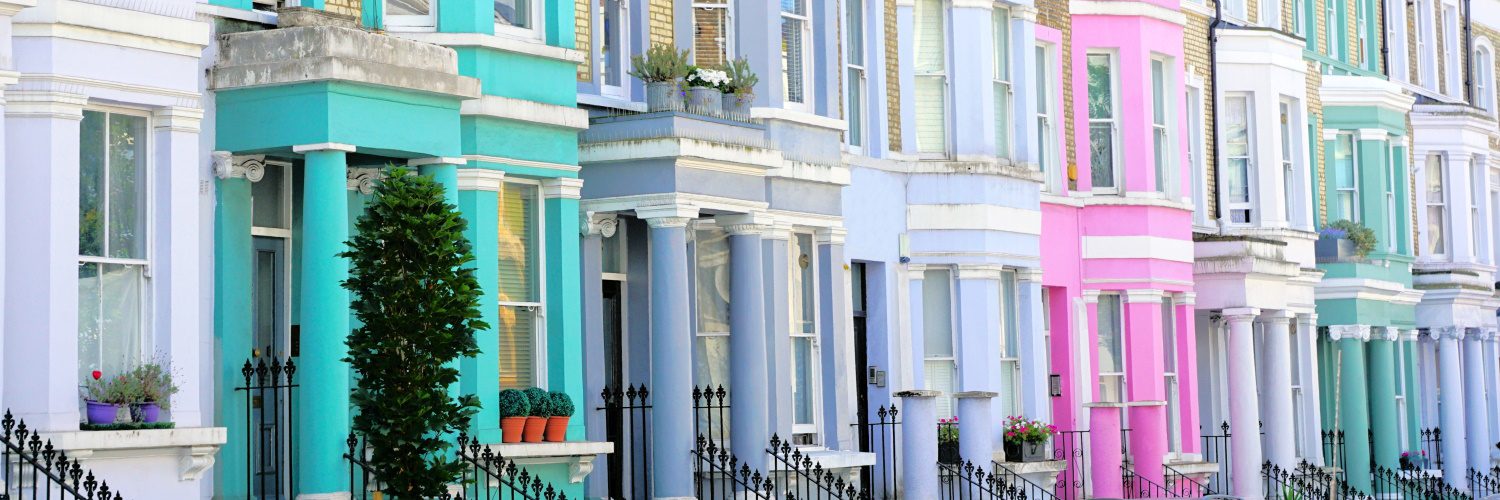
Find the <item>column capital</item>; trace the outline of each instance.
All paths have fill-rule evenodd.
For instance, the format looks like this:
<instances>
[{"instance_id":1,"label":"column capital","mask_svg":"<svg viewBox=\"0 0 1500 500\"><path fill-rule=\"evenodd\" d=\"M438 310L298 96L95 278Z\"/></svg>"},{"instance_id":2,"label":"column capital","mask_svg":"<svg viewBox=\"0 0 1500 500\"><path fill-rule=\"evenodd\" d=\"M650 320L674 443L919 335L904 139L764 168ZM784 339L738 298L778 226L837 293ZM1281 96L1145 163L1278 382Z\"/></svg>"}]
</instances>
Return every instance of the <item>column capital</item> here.
<instances>
[{"instance_id":1,"label":"column capital","mask_svg":"<svg viewBox=\"0 0 1500 500\"><path fill-rule=\"evenodd\" d=\"M1174 300L1177 304L1190 306L1194 306L1196 302L1196 292L1180 292L1173 294Z\"/></svg>"},{"instance_id":2,"label":"column capital","mask_svg":"<svg viewBox=\"0 0 1500 500\"><path fill-rule=\"evenodd\" d=\"M481 168L460 168L457 172L457 182L459 191L480 191L497 192L501 191L506 173L501 170L497 170Z\"/></svg>"},{"instance_id":3,"label":"column capital","mask_svg":"<svg viewBox=\"0 0 1500 500\"><path fill-rule=\"evenodd\" d=\"M1408 329L1404 330L1399 330L1399 340L1404 341L1417 341L1420 337L1420 331L1416 329Z\"/></svg>"},{"instance_id":4,"label":"column capital","mask_svg":"<svg viewBox=\"0 0 1500 500\"><path fill-rule=\"evenodd\" d=\"M1274 310L1263 312L1260 316L1263 322L1274 323L1289 324L1294 319L1296 315L1288 310Z\"/></svg>"},{"instance_id":5,"label":"column capital","mask_svg":"<svg viewBox=\"0 0 1500 500\"><path fill-rule=\"evenodd\" d=\"M237 156L227 151L215 151L211 153L213 174L220 179L243 178L256 183L263 178L265 166L264 155L245 155Z\"/></svg>"},{"instance_id":6,"label":"column capital","mask_svg":"<svg viewBox=\"0 0 1500 500\"><path fill-rule=\"evenodd\" d=\"M1029 268L1021 268L1016 270L1017 280L1022 283L1039 283L1043 282L1043 270L1039 267L1031 267Z\"/></svg>"},{"instance_id":7,"label":"column capital","mask_svg":"<svg viewBox=\"0 0 1500 500\"><path fill-rule=\"evenodd\" d=\"M428 165L439 165L441 164L462 166L467 165L467 159L462 157L426 157L422 158L414 158L407 161L407 166L418 167Z\"/></svg>"},{"instance_id":8,"label":"column capital","mask_svg":"<svg viewBox=\"0 0 1500 500\"><path fill-rule=\"evenodd\" d=\"M1241 307L1239 308L1227 308L1222 310L1221 314L1227 323L1241 322L1250 322L1260 315L1260 308Z\"/></svg>"},{"instance_id":9,"label":"column capital","mask_svg":"<svg viewBox=\"0 0 1500 500\"><path fill-rule=\"evenodd\" d=\"M1132 289L1124 291L1125 302L1132 304L1154 303L1159 304L1163 302L1164 296L1164 291L1153 289Z\"/></svg>"},{"instance_id":10,"label":"column capital","mask_svg":"<svg viewBox=\"0 0 1500 500\"><path fill-rule=\"evenodd\" d=\"M1367 342L1370 338L1371 328L1369 325L1333 325L1328 327L1330 340L1337 341L1344 339L1353 339Z\"/></svg>"},{"instance_id":11,"label":"column capital","mask_svg":"<svg viewBox=\"0 0 1500 500\"><path fill-rule=\"evenodd\" d=\"M1397 341L1401 333L1398 328L1386 326L1371 327L1370 340Z\"/></svg>"},{"instance_id":12,"label":"column capital","mask_svg":"<svg viewBox=\"0 0 1500 500\"><path fill-rule=\"evenodd\" d=\"M1464 329L1457 326L1442 326L1438 327L1433 327L1428 329L1428 334L1432 339L1437 340L1451 339L1452 340L1461 340L1464 334Z\"/></svg>"},{"instance_id":13,"label":"column capital","mask_svg":"<svg viewBox=\"0 0 1500 500\"><path fill-rule=\"evenodd\" d=\"M742 235L759 236L763 237L772 230L774 223L774 217L762 212L750 212L752 213L719 215L714 217L715 222L726 230L729 235L733 236Z\"/></svg>"},{"instance_id":14,"label":"column capital","mask_svg":"<svg viewBox=\"0 0 1500 500\"><path fill-rule=\"evenodd\" d=\"M543 199L550 199L561 198L570 199L581 199L581 189L584 182L581 178L563 177L543 179L541 183L541 188Z\"/></svg>"},{"instance_id":15,"label":"column capital","mask_svg":"<svg viewBox=\"0 0 1500 500\"><path fill-rule=\"evenodd\" d=\"M1487 329L1483 328L1469 327L1471 328L1465 328L1465 340L1469 340L1481 342L1492 339L1491 338Z\"/></svg>"},{"instance_id":16,"label":"column capital","mask_svg":"<svg viewBox=\"0 0 1500 500\"><path fill-rule=\"evenodd\" d=\"M581 236L600 236L606 238L613 237L616 233L618 229L618 219L616 215L612 213L600 214L591 211L581 214L580 229Z\"/></svg>"},{"instance_id":17,"label":"column capital","mask_svg":"<svg viewBox=\"0 0 1500 500\"><path fill-rule=\"evenodd\" d=\"M4 112L6 116L25 117L37 117L82 120L82 108L89 101L86 95L63 92L36 90L13 90L5 93L6 105Z\"/></svg>"},{"instance_id":18,"label":"column capital","mask_svg":"<svg viewBox=\"0 0 1500 500\"><path fill-rule=\"evenodd\" d=\"M1026 22L1035 22L1039 10L1029 5L1010 5L1008 8L1011 14L1012 18Z\"/></svg>"},{"instance_id":19,"label":"column capital","mask_svg":"<svg viewBox=\"0 0 1500 500\"><path fill-rule=\"evenodd\" d=\"M1362 128L1358 130L1358 140L1363 141L1385 140L1389 138L1389 134L1385 129L1377 128Z\"/></svg>"},{"instance_id":20,"label":"column capital","mask_svg":"<svg viewBox=\"0 0 1500 500\"><path fill-rule=\"evenodd\" d=\"M827 244L840 245L844 244L847 233L846 229L842 227L823 227L815 230L814 235L815 244Z\"/></svg>"},{"instance_id":21,"label":"column capital","mask_svg":"<svg viewBox=\"0 0 1500 500\"><path fill-rule=\"evenodd\" d=\"M958 264L955 278L961 280L999 280L1004 269L1003 266L992 264Z\"/></svg>"},{"instance_id":22,"label":"column capital","mask_svg":"<svg viewBox=\"0 0 1500 500\"><path fill-rule=\"evenodd\" d=\"M341 151L347 153L352 153L356 151L356 146L344 143L324 142L326 143L318 143L299 145L294 145L292 148L293 152L299 154L318 151Z\"/></svg>"},{"instance_id":23,"label":"column capital","mask_svg":"<svg viewBox=\"0 0 1500 500\"><path fill-rule=\"evenodd\" d=\"M347 168L346 173L346 190L351 191L357 191L363 194L368 195L372 194L375 188L376 182L384 178L384 174L380 168L364 168Z\"/></svg>"},{"instance_id":24,"label":"column capital","mask_svg":"<svg viewBox=\"0 0 1500 500\"><path fill-rule=\"evenodd\" d=\"M1491 327L1487 327L1482 329L1485 333L1486 337L1485 340L1490 341L1500 341L1500 329L1495 328Z\"/></svg>"},{"instance_id":25,"label":"column capital","mask_svg":"<svg viewBox=\"0 0 1500 500\"><path fill-rule=\"evenodd\" d=\"M685 227L692 219L696 219L699 215L699 209L695 206L683 204L671 204L640 207L635 208L636 217L646 220L649 225L654 228Z\"/></svg>"},{"instance_id":26,"label":"column capital","mask_svg":"<svg viewBox=\"0 0 1500 500\"><path fill-rule=\"evenodd\" d=\"M152 114L155 128L181 132L194 133L200 132L200 127L204 112L202 108L171 106L153 109Z\"/></svg>"}]
</instances>

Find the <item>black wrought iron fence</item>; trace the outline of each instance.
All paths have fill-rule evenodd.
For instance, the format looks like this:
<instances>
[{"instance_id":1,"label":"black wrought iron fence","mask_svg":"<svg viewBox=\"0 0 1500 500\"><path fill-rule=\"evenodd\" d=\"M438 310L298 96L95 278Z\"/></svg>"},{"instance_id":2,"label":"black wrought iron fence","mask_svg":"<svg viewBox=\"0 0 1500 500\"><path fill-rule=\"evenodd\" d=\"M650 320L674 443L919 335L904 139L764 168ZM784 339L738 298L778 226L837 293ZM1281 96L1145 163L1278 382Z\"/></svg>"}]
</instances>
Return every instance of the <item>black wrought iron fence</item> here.
<instances>
[{"instance_id":1,"label":"black wrought iron fence","mask_svg":"<svg viewBox=\"0 0 1500 500\"><path fill-rule=\"evenodd\" d=\"M1206 481L1201 481L1188 474L1177 469L1168 464L1163 464L1163 484L1172 497L1191 498L1198 498L1219 493L1211 487Z\"/></svg>"},{"instance_id":2,"label":"black wrought iron fence","mask_svg":"<svg viewBox=\"0 0 1500 500\"><path fill-rule=\"evenodd\" d=\"M38 433L28 428L24 422L14 418L8 409L0 422L0 500L121 500L122 496L88 470L83 469L76 459L68 457L65 451L56 449L49 439L44 442Z\"/></svg>"},{"instance_id":3,"label":"black wrought iron fence","mask_svg":"<svg viewBox=\"0 0 1500 500\"><path fill-rule=\"evenodd\" d=\"M246 359L241 370L245 385L234 389L245 394L245 432L246 486L253 489L253 497L289 499L296 497L295 465L296 461L294 423L294 390L299 386L294 379L297 367L292 359L281 360L273 358L269 364L264 358L257 360Z\"/></svg>"},{"instance_id":4,"label":"black wrought iron fence","mask_svg":"<svg viewBox=\"0 0 1500 500\"><path fill-rule=\"evenodd\" d=\"M1345 449L1345 435L1343 431L1338 429L1321 430L1321 440L1324 459L1324 463L1337 469L1335 473L1339 478L1343 478L1347 467L1347 455Z\"/></svg>"},{"instance_id":5,"label":"black wrought iron fence","mask_svg":"<svg viewBox=\"0 0 1500 500\"><path fill-rule=\"evenodd\" d=\"M1431 461L1431 466L1425 468L1441 469L1443 465L1442 446L1442 432L1440 428L1421 429L1419 433L1421 445L1419 450L1427 459Z\"/></svg>"},{"instance_id":6,"label":"black wrought iron fence","mask_svg":"<svg viewBox=\"0 0 1500 500\"><path fill-rule=\"evenodd\" d=\"M938 448L938 462L948 464L962 464L960 453L959 434L960 429L955 417L954 419L941 419L937 424Z\"/></svg>"},{"instance_id":7,"label":"black wrought iron fence","mask_svg":"<svg viewBox=\"0 0 1500 500\"><path fill-rule=\"evenodd\" d=\"M847 481L806 454L778 436L773 434L766 452L773 459L769 463L774 481L782 486L781 495L790 500L859 500L871 498L869 491L859 488L851 481Z\"/></svg>"},{"instance_id":8,"label":"black wrought iron fence","mask_svg":"<svg viewBox=\"0 0 1500 500\"><path fill-rule=\"evenodd\" d=\"M696 498L700 500L775 500L775 482L771 477L751 468L742 462L721 445L700 433L693 450Z\"/></svg>"},{"instance_id":9,"label":"black wrought iron fence","mask_svg":"<svg viewBox=\"0 0 1500 500\"><path fill-rule=\"evenodd\" d=\"M1470 492L1476 498L1483 498L1495 495L1500 495L1500 465L1484 471L1470 468L1467 472L1467 480Z\"/></svg>"},{"instance_id":10,"label":"black wrought iron fence","mask_svg":"<svg viewBox=\"0 0 1500 500\"><path fill-rule=\"evenodd\" d=\"M1026 500L1025 492L1009 483L999 474L987 472L969 460L958 464L939 463L939 500Z\"/></svg>"},{"instance_id":11,"label":"black wrought iron fence","mask_svg":"<svg viewBox=\"0 0 1500 500\"><path fill-rule=\"evenodd\" d=\"M1172 498L1178 497L1168 487L1136 473L1130 461L1126 460L1121 466L1121 480L1123 497L1127 499Z\"/></svg>"},{"instance_id":12,"label":"black wrought iron fence","mask_svg":"<svg viewBox=\"0 0 1500 500\"><path fill-rule=\"evenodd\" d=\"M730 427L728 418L730 406L728 392L722 385L712 386L693 387L692 396L695 414L694 427L695 436L701 436L720 446L730 442Z\"/></svg>"},{"instance_id":13,"label":"black wrought iron fence","mask_svg":"<svg viewBox=\"0 0 1500 500\"><path fill-rule=\"evenodd\" d=\"M1402 498L1432 500L1469 500L1473 498L1469 493L1450 485L1440 477L1421 471L1406 471L1392 469L1377 465L1372 470L1372 479L1373 493L1376 498Z\"/></svg>"},{"instance_id":14,"label":"black wrought iron fence","mask_svg":"<svg viewBox=\"0 0 1500 500\"><path fill-rule=\"evenodd\" d=\"M991 472L1004 482L1020 490L1022 497L1031 500L1058 500L1058 496L1053 492L1030 480L999 462L991 462L992 467Z\"/></svg>"},{"instance_id":15,"label":"black wrought iron fence","mask_svg":"<svg viewBox=\"0 0 1500 500\"><path fill-rule=\"evenodd\" d=\"M1088 461L1087 451L1089 436L1089 430L1060 431L1053 438L1054 460L1066 461L1065 469L1059 474L1055 495L1061 500L1078 500L1084 498L1088 477L1087 465Z\"/></svg>"},{"instance_id":16,"label":"black wrought iron fence","mask_svg":"<svg viewBox=\"0 0 1500 500\"><path fill-rule=\"evenodd\" d=\"M604 406L597 409L605 412L606 437L614 446L614 452L607 457L606 478L610 498L651 498L650 467L651 463L650 446L650 392L645 384L627 386L623 389L617 388L605 388L601 394Z\"/></svg>"},{"instance_id":17,"label":"black wrought iron fence","mask_svg":"<svg viewBox=\"0 0 1500 500\"><path fill-rule=\"evenodd\" d=\"M1302 461L1293 469L1287 469L1267 461L1262 464L1262 475L1265 498L1292 500L1322 500L1331 498L1355 500L1364 496L1346 487L1340 490L1336 486L1335 478L1306 461ZM1334 496L1335 491L1342 491L1346 496Z\"/></svg>"},{"instance_id":18,"label":"black wrought iron fence","mask_svg":"<svg viewBox=\"0 0 1500 500\"><path fill-rule=\"evenodd\" d=\"M860 479L862 489L870 492L872 498L883 500L895 500L900 497L896 481L899 464L900 448L897 444L899 439L898 432L900 428L899 411L895 405L878 407L874 413L875 421L871 422L868 415L862 415L860 423L856 424L860 432L864 433L865 451L876 455L876 462L872 465L861 467Z\"/></svg>"},{"instance_id":19,"label":"black wrought iron fence","mask_svg":"<svg viewBox=\"0 0 1500 500\"><path fill-rule=\"evenodd\" d=\"M464 434L457 435L455 455L465 467L460 478L443 493L427 500L567 500L566 495L537 476ZM349 463L349 488L353 497L361 500L380 499L392 496L385 489L381 471L376 470L369 461L370 453L366 443L354 432L345 440L348 447L344 457Z\"/></svg>"},{"instance_id":20,"label":"black wrought iron fence","mask_svg":"<svg viewBox=\"0 0 1500 500\"><path fill-rule=\"evenodd\" d=\"M1231 467L1230 440L1231 436L1230 427L1227 421L1222 421L1219 426L1204 431L1200 425L1202 449L1204 461L1220 465L1218 470L1207 477L1207 486L1214 491L1221 492L1229 491L1231 483L1230 473ZM1213 433L1214 429L1218 431L1217 435Z\"/></svg>"}]
</instances>

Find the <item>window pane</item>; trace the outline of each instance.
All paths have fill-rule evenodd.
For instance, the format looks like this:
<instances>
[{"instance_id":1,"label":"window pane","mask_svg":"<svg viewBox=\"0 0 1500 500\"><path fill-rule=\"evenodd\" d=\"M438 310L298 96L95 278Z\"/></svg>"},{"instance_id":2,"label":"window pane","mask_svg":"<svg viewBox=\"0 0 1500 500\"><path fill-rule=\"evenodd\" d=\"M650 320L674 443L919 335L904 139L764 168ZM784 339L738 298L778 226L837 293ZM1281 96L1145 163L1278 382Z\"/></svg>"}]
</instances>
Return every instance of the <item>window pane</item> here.
<instances>
[{"instance_id":1,"label":"window pane","mask_svg":"<svg viewBox=\"0 0 1500 500\"><path fill-rule=\"evenodd\" d=\"M785 81L785 98L788 102L799 103L805 102L804 76L804 20L790 18L783 16L781 20L782 36L782 54L783 70Z\"/></svg>"},{"instance_id":2,"label":"window pane","mask_svg":"<svg viewBox=\"0 0 1500 500\"><path fill-rule=\"evenodd\" d=\"M602 13L602 26L603 34L600 57L604 84L611 86L621 86L622 56L618 48L626 45L619 39L621 35L621 5L619 0L600 0L600 6Z\"/></svg>"},{"instance_id":3,"label":"window pane","mask_svg":"<svg viewBox=\"0 0 1500 500\"><path fill-rule=\"evenodd\" d=\"M727 58L727 45L729 38L728 12L727 7L722 0L716 1L710 0L697 3L708 4L722 4L710 6L695 6L693 10L694 20L694 45L693 50L694 64L703 67L715 66L724 63Z\"/></svg>"},{"instance_id":4,"label":"window pane","mask_svg":"<svg viewBox=\"0 0 1500 500\"><path fill-rule=\"evenodd\" d=\"M721 385L727 388L731 388L731 381L729 377L729 356L728 351L730 347L729 337L722 335L697 335L694 346L694 367L695 385L717 387Z\"/></svg>"},{"instance_id":5,"label":"window pane","mask_svg":"<svg viewBox=\"0 0 1500 500\"><path fill-rule=\"evenodd\" d=\"M814 333L816 318L814 283L814 252L811 234L796 234L792 242L791 298L793 310L794 332L805 333Z\"/></svg>"},{"instance_id":6,"label":"window pane","mask_svg":"<svg viewBox=\"0 0 1500 500\"><path fill-rule=\"evenodd\" d=\"M1010 139L1012 131L1010 125L1011 108L1010 103L1010 84L1002 82L994 82L993 88L996 152L998 156L1006 157L1010 156Z\"/></svg>"},{"instance_id":7,"label":"window pane","mask_svg":"<svg viewBox=\"0 0 1500 500\"><path fill-rule=\"evenodd\" d=\"M813 409L814 405L812 380L815 375L813 368L813 350L811 337L793 337L791 340L793 352L793 408L794 424L813 424Z\"/></svg>"},{"instance_id":8,"label":"window pane","mask_svg":"<svg viewBox=\"0 0 1500 500\"><path fill-rule=\"evenodd\" d=\"M1108 123L1090 125L1090 150L1092 183L1095 188L1110 188L1115 187L1113 160L1113 132L1112 125Z\"/></svg>"},{"instance_id":9,"label":"window pane","mask_svg":"<svg viewBox=\"0 0 1500 500\"><path fill-rule=\"evenodd\" d=\"M78 352L80 380L88 380L87 375L94 370L99 370L108 376L121 374L140 363L144 349L143 321L144 307L144 267L137 265L82 263L79 267L79 303Z\"/></svg>"},{"instance_id":10,"label":"window pane","mask_svg":"<svg viewBox=\"0 0 1500 500\"><path fill-rule=\"evenodd\" d=\"M498 335L498 349L497 353L500 388L505 389L509 388L522 389L531 387L537 384L535 359L536 337L535 313L527 307L503 306L499 308L499 322L496 326Z\"/></svg>"},{"instance_id":11,"label":"window pane","mask_svg":"<svg viewBox=\"0 0 1500 500\"><path fill-rule=\"evenodd\" d=\"M1019 357L1017 291L1016 276L1014 271L1003 271L1001 280L1002 306L1004 336L1003 357Z\"/></svg>"},{"instance_id":12,"label":"window pane","mask_svg":"<svg viewBox=\"0 0 1500 500\"><path fill-rule=\"evenodd\" d=\"M80 131L80 212L79 255L104 256L104 237L105 203L105 114L97 111L84 111Z\"/></svg>"},{"instance_id":13,"label":"window pane","mask_svg":"<svg viewBox=\"0 0 1500 500\"><path fill-rule=\"evenodd\" d=\"M385 7L385 14L389 16L402 16L407 15L420 16L424 16L430 13L431 5L429 0L386 0Z\"/></svg>"},{"instance_id":14,"label":"window pane","mask_svg":"<svg viewBox=\"0 0 1500 500\"><path fill-rule=\"evenodd\" d=\"M1112 74L1110 56L1105 54L1088 54L1087 59L1088 69L1089 117L1095 119L1106 119L1113 117L1112 80Z\"/></svg>"},{"instance_id":15,"label":"window pane","mask_svg":"<svg viewBox=\"0 0 1500 500\"><path fill-rule=\"evenodd\" d=\"M920 153L941 153L946 151L946 115L945 82L943 76L917 76L915 80L914 100L916 105L917 137L917 145Z\"/></svg>"},{"instance_id":16,"label":"window pane","mask_svg":"<svg viewBox=\"0 0 1500 500\"><path fill-rule=\"evenodd\" d=\"M865 83L863 71L856 68L850 68L848 72L849 90L848 102L846 106L846 113L848 117L848 141L851 146L863 146L863 119L864 89Z\"/></svg>"},{"instance_id":17,"label":"window pane","mask_svg":"<svg viewBox=\"0 0 1500 500\"><path fill-rule=\"evenodd\" d=\"M531 15L531 0L494 0L494 16L497 24L522 28L532 28Z\"/></svg>"},{"instance_id":18,"label":"window pane","mask_svg":"<svg viewBox=\"0 0 1500 500\"><path fill-rule=\"evenodd\" d=\"M915 48L914 70L917 75L944 71L946 66L945 60L944 9L942 0L918 0L914 10L913 37Z\"/></svg>"},{"instance_id":19,"label":"window pane","mask_svg":"<svg viewBox=\"0 0 1500 500\"><path fill-rule=\"evenodd\" d=\"M1009 80L1009 26L1009 15L1007 10L997 8L992 11L992 20L994 63L994 75L997 80Z\"/></svg>"},{"instance_id":20,"label":"window pane","mask_svg":"<svg viewBox=\"0 0 1500 500\"><path fill-rule=\"evenodd\" d=\"M1161 306L1162 329L1163 335L1163 368L1166 373L1176 373L1176 321L1174 308L1170 300L1164 300Z\"/></svg>"},{"instance_id":21,"label":"window pane","mask_svg":"<svg viewBox=\"0 0 1500 500\"><path fill-rule=\"evenodd\" d=\"M923 293L924 350L926 358L953 357L953 347L951 313L952 304L950 295L949 274L948 270L928 270L924 272Z\"/></svg>"},{"instance_id":22,"label":"window pane","mask_svg":"<svg viewBox=\"0 0 1500 500\"><path fill-rule=\"evenodd\" d=\"M847 32L846 49L847 65L864 66L863 22L864 16L864 0L847 0L847 18L846 28Z\"/></svg>"},{"instance_id":23,"label":"window pane","mask_svg":"<svg viewBox=\"0 0 1500 500\"><path fill-rule=\"evenodd\" d=\"M729 333L729 313L730 279L728 237L726 231L716 228L697 231L696 260L696 290L698 314L698 333Z\"/></svg>"},{"instance_id":24,"label":"window pane","mask_svg":"<svg viewBox=\"0 0 1500 500\"><path fill-rule=\"evenodd\" d=\"M806 0L781 0L780 3L782 12L800 15L806 15Z\"/></svg>"},{"instance_id":25,"label":"window pane","mask_svg":"<svg viewBox=\"0 0 1500 500\"><path fill-rule=\"evenodd\" d=\"M262 180L251 184L252 208L252 225L261 227L280 228L285 229L289 228L283 209L285 201L284 180L285 171L282 165L274 163L267 163L264 167Z\"/></svg>"},{"instance_id":26,"label":"window pane","mask_svg":"<svg viewBox=\"0 0 1500 500\"><path fill-rule=\"evenodd\" d=\"M1151 71L1153 98L1153 124L1166 124L1165 99L1165 66L1163 61L1159 60L1151 60Z\"/></svg>"},{"instance_id":27,"label":"window pane","mask_svg":"<svg viewBox=\"0 0 1500 500\"><path fill-rule=\"evenodd\" d=\"M1436 155L1429 155L1426 160L1427 210L1427 234L1428 254L1446 254L1445 236L1446 232L1445 191L1444 187L1441 156Z\"/></svg>"},{"instance_id":28,"label":"window pane","mask_svg":"<svg viewBox=\"0 0 1500 500\"><path fill-rule=\"evenodd\" d=\"M110 257L144 259L147 238L146 227L146 195L148 188L146 177L146 118L137 116L110 114L108 118L108 164L109 192L107 198L108 214L108 234L107 251Z\"/></svg>"},{"instance_id":29,"label":"window pane","mask_svg":"<svg viewBox=\"0 0 1500 500\"><path fill-rule=\"evenodd\" d=\"M936 360L924 362L925 389L939 391L943 394L936 399L936 417L941 418L947 418L954 415L953 400L951 396L954 391L956 379L956 364L950 360Z\"/></svg>"},{"instance_id":30,"label":"window pane","mask_svg":"<svg viewBox=\"0 0 1500 500\"><path fill-rule=\"evenodd\" d=\"M505 183L499 197L499 227L498 236L499 272L498 301L503 302L536 302L535 292L536 252L536 199L535 186L512 183Z\"/></svg>"},{"instance_id":31,"label":"window pane","mask_svg":"<svg viewBox=\"0 0 1500 500\"><path fill-rule=\"evenodd\" d=\"M1118 295L1100 295L1097 307L1098 323L1098 341L1099 373L1120 373L1124 371L1123 365L1120 299Z\"/></svg>"}]
</instances>

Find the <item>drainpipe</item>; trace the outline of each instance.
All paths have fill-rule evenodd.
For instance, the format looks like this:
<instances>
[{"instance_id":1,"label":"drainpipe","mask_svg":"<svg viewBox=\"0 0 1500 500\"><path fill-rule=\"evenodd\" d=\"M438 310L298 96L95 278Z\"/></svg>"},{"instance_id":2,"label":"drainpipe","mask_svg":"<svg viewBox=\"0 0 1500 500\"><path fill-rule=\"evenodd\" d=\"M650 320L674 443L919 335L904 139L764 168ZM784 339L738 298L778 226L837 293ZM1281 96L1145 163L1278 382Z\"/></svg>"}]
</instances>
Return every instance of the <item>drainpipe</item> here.
<instances>
[{"instance_id":1,"label":"drainpipe","mask_svg":"<svg viewBox=\"0 0 1500 500\"><path fill-rule=\"evenodd\" d=\"M1386 40L1385 36L1388 31L1388 17L1387 2L1377 0L1380 16L1380 31L1377 35L1376 40ZM1379 44L1381 57L1381 66L1389 79L1391 71L1389 64L1389 42ZM1401 0L1404 6L1405 0Z\"/></svg>"},{"instance_id":2,"label":"drainpipe","mask_svg":"<svg viewBox=\"0 0 1500 500\"><path fill-rule=\"evenodd\" d=\"M1461 8L1464 16L1464 24L1463 31L1465 52L1461 56L1464 62L1464 95L1466 103L1474 103L1472 75L1472 62L1471 57L1473 53L1472 46L1472 0L1463 0Z\"/></svg>"},{"instance_id":3,"label":"drainpipe","mask_svg":"<svg viewBox=\"0 0 1500 500\"><path fill-rule=\"evenodd\" d=\"M1209 98L1212 105L1211 117L1213 125L1207 132L1212 139L1208 148L1213 152L1214 164L1207 167L1215 169L1220 160L1220 146L1217 140L1217 129L1219 125L1219 104L1217 100L1219 89L1217 66L1217 30L1222 21L1222 0L1214 2L1214 18L1208 28L1210 87ZM1222 218L1222 199L1218 182L1214 182L1208 187L1216 202L1215 211Z\"/></svg>"}]
</instances>

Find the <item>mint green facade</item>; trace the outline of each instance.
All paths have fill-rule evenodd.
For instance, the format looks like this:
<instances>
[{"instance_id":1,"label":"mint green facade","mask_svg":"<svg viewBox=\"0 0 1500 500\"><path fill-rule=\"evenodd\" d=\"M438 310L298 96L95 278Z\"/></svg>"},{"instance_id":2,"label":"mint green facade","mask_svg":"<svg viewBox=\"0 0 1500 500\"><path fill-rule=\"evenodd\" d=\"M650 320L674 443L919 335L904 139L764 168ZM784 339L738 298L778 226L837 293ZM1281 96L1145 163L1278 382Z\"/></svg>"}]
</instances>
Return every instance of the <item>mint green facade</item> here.
<instances>
[{"instance_id":1,"label":"mint green facade","mask_svg":"<svg viewBox=\"0 0 1500 500\"><path fill-rule=\"evenodd\" d=\"M348 273L346 259L337 257L369 198L357 190L351 169L372 169L410 163L448 187L448 199L463 212L476 259L472 264L484 288L481 317L492 327L476 335L482 354L456 362L463 376L453 393L477 395L483 407L469 431L482 444L500 443L497 397L500 385L500 252L502 223L499 195L509 186L524 186L537 192L536 262L531 262L544 315L545 359L535 360L545 389L568 392L578 408L567 433L570 441L584 438L581 298L576 129L556 117L577 113L575 89L578 56L573 47L573 3L553 0L537 3L545 9L539 40L521 42L537 46L521 52L498 49L515 45L516 41L450 47L457 67L451 75L432 70L433 62L413 60L411 71L458 79L457 90L412 89L361 76L225 85L215 89L214 150L232 155L236 162L249 157L288 162L291 188L286 316L300 350L294 358L298 366L296 491L302 495L348 491L348 464L342 456L350 420L349 390L357 382L342 359L346 334L356 323L348 306L350 297L337 283ZM215 344L218 397L216 420L229 428L229 438L215 470L216 498L247 498L255 485L247 484L245 398L240 368L255 347L254 299L246 288L254 279L251 181L238 172L218 180L215 213ZM493 3L475 0L450 0L437 3L437 31L495 37ZM498 115L464 111L463 103L482 101L491 96L541 105L542 113ZM542 464L527 468L571 498L582 497L582 484L571 484L567 466ZM381 1L364 1L359 25L386 30ZM223 42L242 52L261 48L231 36ZM251 9L248 0L212 0L217 6ZM322 8L324 1L302 1L304 7ZM214 70L235 65L227 55ZM400 40L414 48L425 43Z\"/></svg>"}]
</instances>

